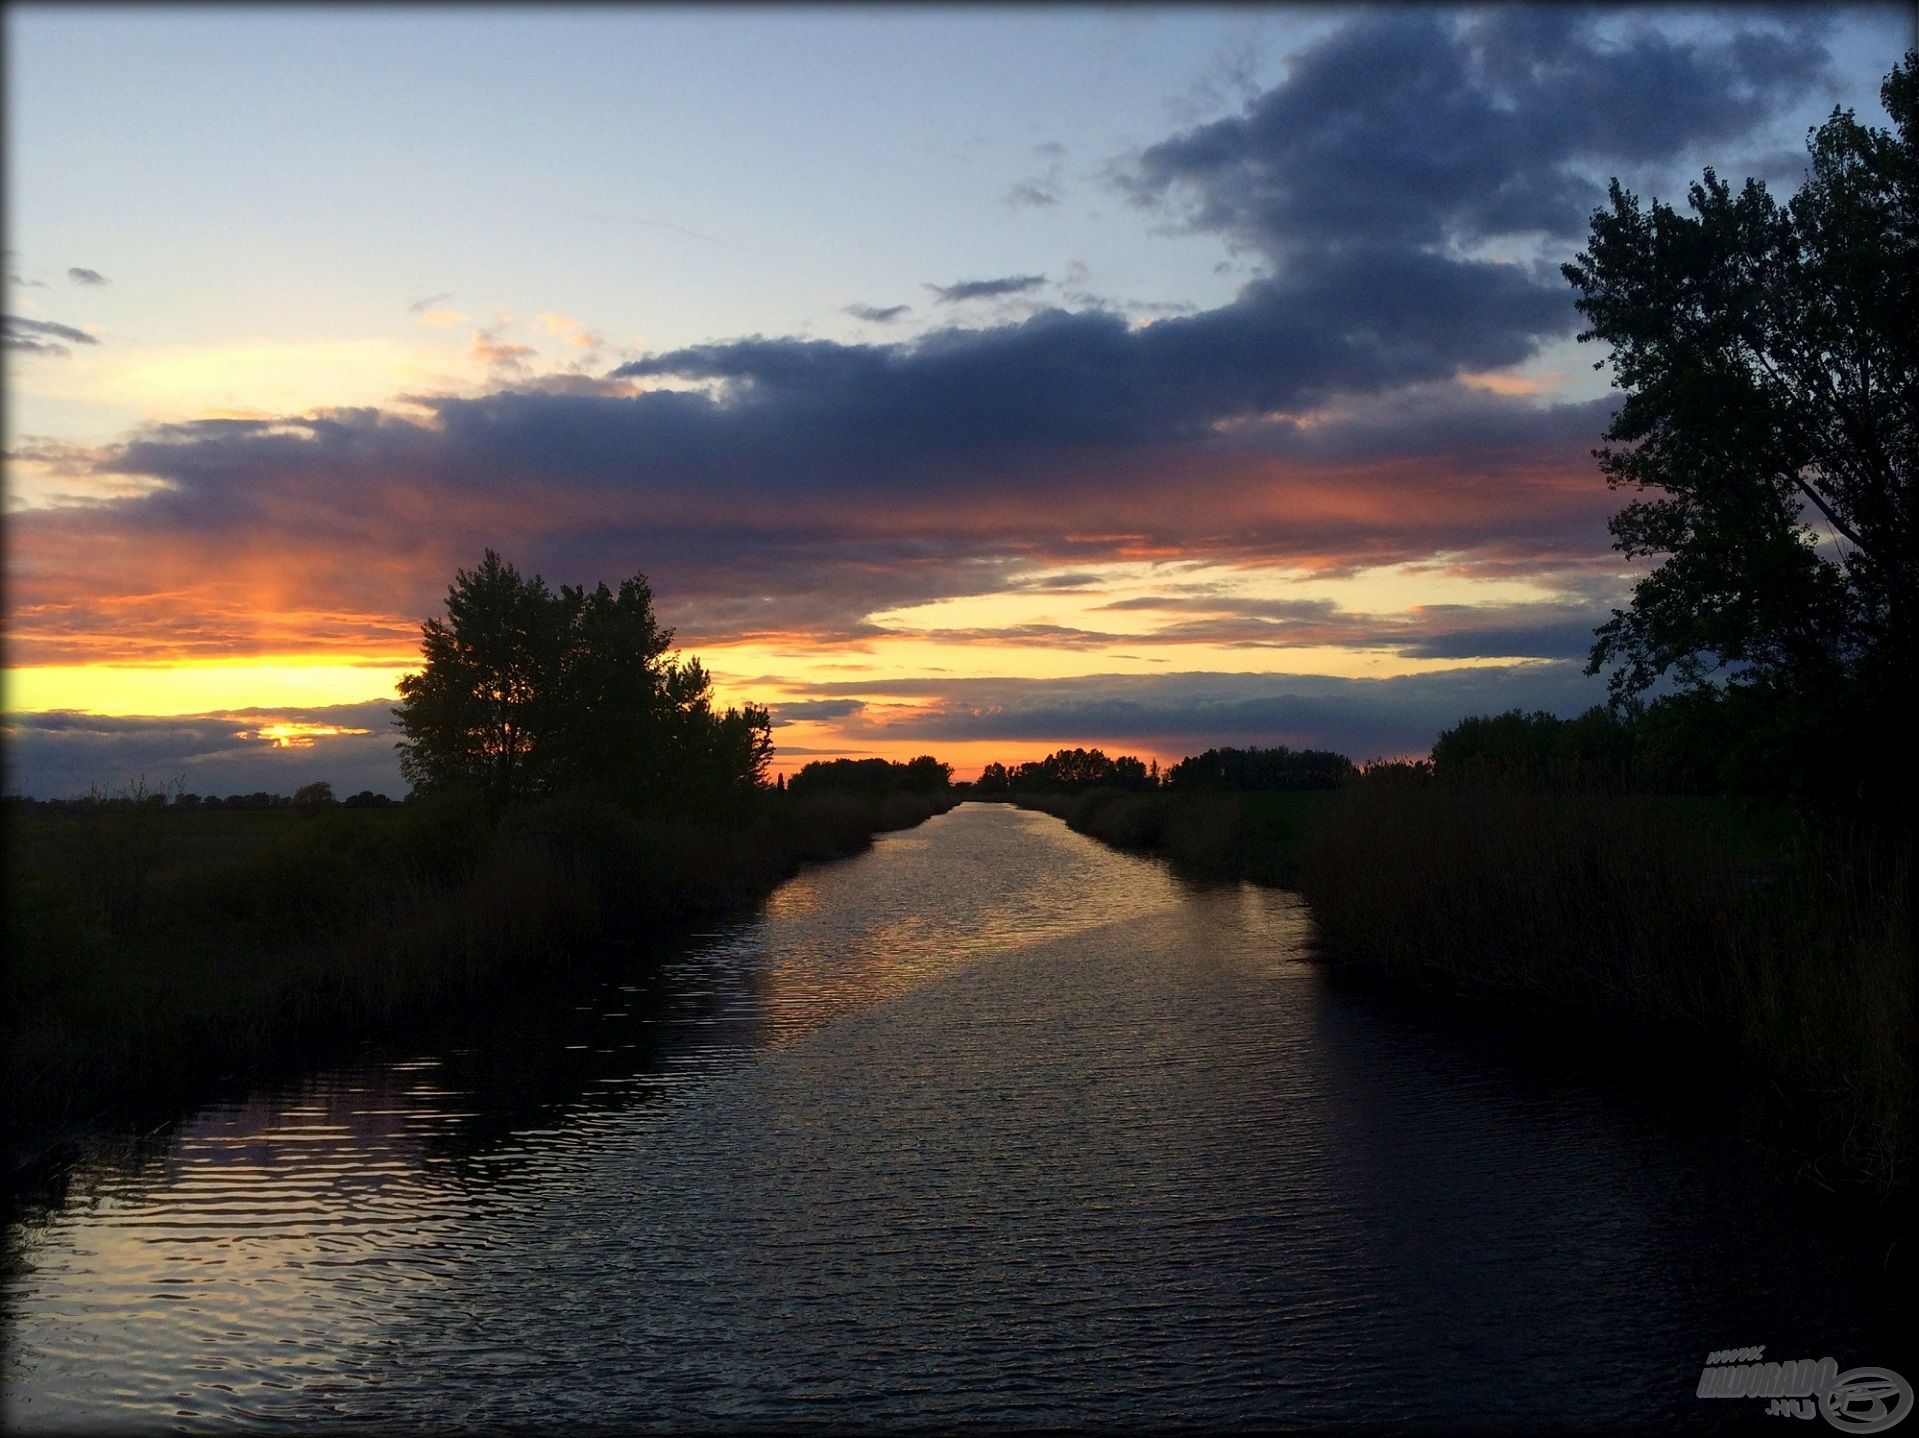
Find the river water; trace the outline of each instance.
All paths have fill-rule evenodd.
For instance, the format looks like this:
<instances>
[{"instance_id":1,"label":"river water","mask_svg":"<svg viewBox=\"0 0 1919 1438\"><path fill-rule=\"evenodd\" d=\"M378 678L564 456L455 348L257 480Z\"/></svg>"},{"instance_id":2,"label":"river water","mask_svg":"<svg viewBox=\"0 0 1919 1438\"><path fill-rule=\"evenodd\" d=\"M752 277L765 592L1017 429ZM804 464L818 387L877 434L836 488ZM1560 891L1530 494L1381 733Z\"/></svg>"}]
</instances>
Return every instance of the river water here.
<instances>
[{"instance_id":1,"label":"river water","mask_svg":"<svg viewBox=\"0 0 1919 1438\"><path fill-rule=\"evenodd\" d=\"M1495 1025L1414 1010L1333 982L1304 956L1311 916L1297 896L1240 885L1196 885L1030 812L973 803L787 882L746 920L545 1004L524 998L297 1083L208 1107L144 1141L98 1144L51 1203L10 1219L5 1410L8 1430L321 1425L389 1428L1176 1427L1257 1424L1503 1428L1760 1426L1765 1402L1693 1396L1708 1350L1763 1343L1774 1359L1834 1356L1841 1367L1912 1364L1898 1318L1911 1308L1869 1246L1766 1169L1717 1100L1668 1100L1652 1078L1622 1085L1608 1064Z\"/></svg>"}]
</instances>

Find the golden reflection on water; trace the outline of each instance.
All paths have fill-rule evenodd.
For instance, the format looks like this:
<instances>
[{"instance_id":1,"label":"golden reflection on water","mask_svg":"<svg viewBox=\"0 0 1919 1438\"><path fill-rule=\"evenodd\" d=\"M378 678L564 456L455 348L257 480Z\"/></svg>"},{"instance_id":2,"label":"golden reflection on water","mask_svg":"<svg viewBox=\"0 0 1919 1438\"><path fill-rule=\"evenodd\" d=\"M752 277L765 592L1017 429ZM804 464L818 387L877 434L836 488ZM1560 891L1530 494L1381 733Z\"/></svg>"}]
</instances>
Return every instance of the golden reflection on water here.
<instances>
[{"instance_id":1,"label":"golden reflection on water","mask_svg":"<svg viewBox=\"0 0 1919 1438\"><path fill-rule=\"evenodd\" d=\"M507 1002L421 1042L200 1112L146 1143L101 1143L46 1214L11 1224L5 1417L9 1430L252 1423L706 1428L778 1423L1250 1424L1536 1422L1699 1419L1686 1363L1755 1330L1884 1364L1895 1296L1830 1233L1805 1229L1732 1149L1583 1077L1329 987L1304 954L1311 918L1297 897L1244 885L1194 885L1030 813L972 804L782 885L759 912L663 962L639 959L592 991ZM1765 1283L1777 1263L1827 1276L1818 1289Z\"/></svg>"}]
</instances>

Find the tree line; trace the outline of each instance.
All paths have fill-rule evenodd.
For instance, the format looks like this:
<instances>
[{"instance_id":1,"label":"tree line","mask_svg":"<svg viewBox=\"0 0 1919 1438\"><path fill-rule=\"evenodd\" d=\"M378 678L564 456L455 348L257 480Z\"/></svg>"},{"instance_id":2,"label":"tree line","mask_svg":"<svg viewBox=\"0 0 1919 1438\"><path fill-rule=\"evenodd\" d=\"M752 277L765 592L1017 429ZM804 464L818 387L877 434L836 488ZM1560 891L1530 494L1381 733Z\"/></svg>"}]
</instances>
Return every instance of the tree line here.
<instances>
[{"instance_id":1,"label":"tree line","mask_svg":"<svg viewBox=\"0 0 1919 1438\"><path fill-rule=\"evenodd\" d=\"M1293 791L1334 787L1355 770L1347 756L1329 751L1283 747L1216 748L1182 759L1162 772L1157 761L1126 755L1110 757L1098 748L1062 748L1040 760L1008 765L994 761L985 765L970 792L982 796L1024 793L1068 793L1104 789L1138 792Z\"/></svg>"},{"instance_id":2,"label":"tree line","mask_svg":"<svg viewBox=\"0 0 1919 1438\"><path fill-rule=\"evenodd\" d=\"M895 793L945 793L952 785L952 766L925 754L904 763L877 758L854 760L845 758L810 762L779 786L794 795L833 792L881 797Z\"/></svg>"},{"instance_id":3,"label":"tree line","mask_svg":"<svg viewBox=\"0 0 1919 1438\"><path fill-rule=\"evenodd\" d=\"M335 806L350 809L385 808L401 802L384 793L365 789L345 798L336 798L331 783L322 780L302 786L291 795L264 791L223 796L189 791L171 792L167 789L109 795L95 793L86 796L40 800L21 795L8 795L6 804L69 811L100 807L123 809L137 808L158 809L174 812L250 812L290 809L306 811Z\"/></svg>"}]
</instances>

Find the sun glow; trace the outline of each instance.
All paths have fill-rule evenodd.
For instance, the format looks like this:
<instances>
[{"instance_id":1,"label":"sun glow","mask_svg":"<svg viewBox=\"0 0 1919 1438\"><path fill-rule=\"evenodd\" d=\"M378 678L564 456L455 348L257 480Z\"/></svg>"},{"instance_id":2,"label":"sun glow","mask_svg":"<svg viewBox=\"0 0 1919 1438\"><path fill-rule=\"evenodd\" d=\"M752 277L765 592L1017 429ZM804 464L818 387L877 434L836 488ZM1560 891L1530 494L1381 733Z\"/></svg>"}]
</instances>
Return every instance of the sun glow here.
<instances>
[{"instance_id":1,"label":"sun glow","mask_svg":"<svg viewBox=\"0 0 1919 1438\"><path fill-rule=\"evenodd\" d=\"M398 678L420 665L383 659L343 662L336 656L279 655L219 662L141 665L99 664L25 667L8 671L5 708L10 712L73 710L101 714L168 716L210 714L246 709L305 709L397 697Z\"/></svg>"},{"instance_id":2,"label":"sun glow","mask_svg":"<svg viewBox=\"0 0 1919 1438\"><path fill-rule=\"evenodd\" d=\"M237 730L234 737L243 740L262 741L280 749L311 748L318 739L348 736L362 736L372 733L369 729L293 720L281 720Z\"/></svg>"}]
</instances>

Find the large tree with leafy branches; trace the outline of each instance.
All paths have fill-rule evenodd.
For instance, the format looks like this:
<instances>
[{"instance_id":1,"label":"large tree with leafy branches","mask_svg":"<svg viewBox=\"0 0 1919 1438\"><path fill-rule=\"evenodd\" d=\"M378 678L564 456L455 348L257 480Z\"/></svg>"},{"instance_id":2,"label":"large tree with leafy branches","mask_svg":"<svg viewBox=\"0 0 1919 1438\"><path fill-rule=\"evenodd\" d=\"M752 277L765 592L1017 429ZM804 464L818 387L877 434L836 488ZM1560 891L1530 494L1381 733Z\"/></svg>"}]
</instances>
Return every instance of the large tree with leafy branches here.
<instances>
[{"instance_id":1,"label":"large tree with leafy branches","mask_svg":"<svg viewBox=\"0 0 1919 1438\"><path fill-rule=\"evenodd\" d=\"M763 707L714 710L709 676L697 660L671 653L672 631L657 624L646 579L636 574L618 586L549 588L539 575L527 579L490 548L474 570L459 570L448 592L446 618L429 618L422 626L423 669L400 680L401 704L395 709L402 773L419 790L468 788L504 804L568 789L589 789L637 802L709 803L761 788L771 755L770 718Z\"/></svg>"},{"instance_id":2,"label":"large tree with leafy branches","mask_svg":"<svg viewBox=\"0 0 1919 1438\"><path fill-rule=\"evenodd\" d=\"M1805 183L1783 206L1756 179L1735 190L1709 169L1689 191L1689 214L1657 201L1646 207L1614 181L1608 206L1593 215L1589 248L1563 268L1589 326L1578 338L1606 343L1615 384L1626 393L1596 454L1610 483L1638 494L1610 523L1620 551L1658 561L1597 636L1588 672L1607 670L1615 699L1633 699L1666 678L1699 697L1712 692L1750 713L1795 714L1804 741L1886 741L1906 723L1899 705L1912 688L1919 603L1919 161L1919 55L1908 54L1881 86L1892 129L1870 128L1840 109L1810 135Z\"/></svg>"}]
</instances>

